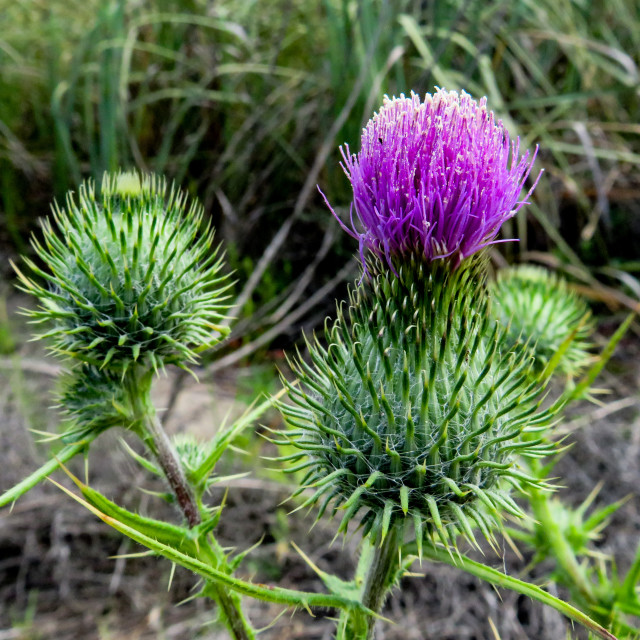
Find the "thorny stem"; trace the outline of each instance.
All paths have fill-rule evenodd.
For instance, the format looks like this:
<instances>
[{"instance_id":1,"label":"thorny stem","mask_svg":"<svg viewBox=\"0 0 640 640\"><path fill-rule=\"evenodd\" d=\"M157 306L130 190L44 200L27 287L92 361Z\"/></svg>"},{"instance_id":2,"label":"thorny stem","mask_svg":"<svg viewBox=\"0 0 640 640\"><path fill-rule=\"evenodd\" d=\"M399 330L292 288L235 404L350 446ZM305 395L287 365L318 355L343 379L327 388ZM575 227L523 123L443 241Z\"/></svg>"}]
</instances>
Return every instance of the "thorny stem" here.
<instances>
[{"instance_id":1,"label":"thorny stem","mask_svg":"<svg viewBox=\"0 0 640 640\"><path fill-rule=\"evenodd\" d=\"M233 637L237 640L255 640L255 632L243 614L241 607L240 597L224 587L213 582L209 581L203 592L217 602L221 610L224 623L226 624ZM215 565L218 570L223 569L220 565L224 565L226 560L224 551L219 545L214 538L206 542L204 552Z\"/></svg>"},{"instance_id":2,"label":"thorny stem","mask_svg":"<svg viewBox=\"0 0 640 640\"><path fill-rule=\"evenodd\" d=\"M168 438L157 415L150 397L151 374L146 374L139 377L133 373L125 375L124 383L135 413L135 418L139 425L139 432L143 440L155 456L176 498L178 504L191 529L201 522L200 513L191 488L188 483L176 452Z\"/></svg>"},{"instance_id":3,"label":"thorny stem","mask_svg":"<svg viewBox=\"0 0 640 640\"><path fill-rule=\"evenodd\" d=\"M382 542L373 545L368 539L363 542L363 548L356 572L355 580L363 582L360 601L362 605L372 611L379 613L394 583L399 564L399 545L402 541L402 528L397 522L391 526L387 535ZM375 618L367 616L356 610L348 610L343 613L339 624L337 637L341 640L373 640L375 636Z\"/></svg>"},{"instance_id":4,"label":"thorny stem","mask_svg":"<svg viewBox=\"0 0 640 640\"><path fill-rule=\"evenodd\" d=\"M137 376L130 374L125 377L124 384L134 410L139 434L156 458L169 484L179 506L191 529L202 522L200 510L193 491L187 480L177 454L162 426L150 397L152 374ZM228 592L225 588L210 582L204 591L217 602L222 612L223 620L234 640L254 640L256 634L242 612L239 597ZM217 567L225 563L225 555L221 549L214 549L208 544L203 544L202 548L214 559Z\"/></svg>"},{"instance_id":5,"label":"thorny stem","mask_svg":"<svg viewBox=\"0 0 640 640\"><path fill-rule=\"evenodd\" d=\"M193 492L188 484L181 465L176 453L167 436L155 412L146 415L145 424L145 431L149 440L148 444L158 461L176 498L178 504L188 523L190 528L197 526L201 521L200 513L196 504Z\"/></svg>"},{"instance_id":6,"label":"thorny stem","mask_svg":"<svg viewBox=\"0 0 640 640\"><path fill-rule=\"evenodd\" d=\"M376 546L365 584L361 601L364 606L375 612L380 612L393 583L398 564L398 525L392 527L382 544ZM375 627L375 620L371 617L367 617L368 626L366 640L374 639Z\"/></svg>"},{"instance_id":7,"label":"thorny stem","mask_svg":"<svg viewBox=\"0 0 640 640\"><path fill-rule=\"evenodd\" d=\"M227 591L217 585L210 585L209 589L213 592L212 596L218 604L223 612L224 620L233 637L237 640L254 640L255 634L242 613L238 596Z\"/></svg>"}]
</instances>

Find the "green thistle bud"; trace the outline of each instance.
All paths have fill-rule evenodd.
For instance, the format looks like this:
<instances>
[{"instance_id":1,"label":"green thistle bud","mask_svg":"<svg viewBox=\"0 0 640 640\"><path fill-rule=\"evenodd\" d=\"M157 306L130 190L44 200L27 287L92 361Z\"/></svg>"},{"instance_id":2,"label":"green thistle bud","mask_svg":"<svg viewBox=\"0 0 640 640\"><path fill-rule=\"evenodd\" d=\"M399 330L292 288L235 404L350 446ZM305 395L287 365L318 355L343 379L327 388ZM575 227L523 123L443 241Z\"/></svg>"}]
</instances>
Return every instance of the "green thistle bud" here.
<instances>
[{"instance_id":1,"label":"green thistle bud","mask_svg":"<svg viewBox=\"0 0 640 640\"><path fill-rule=\"evenodd\" d=\"M62 436L63 442L71 443L79 441L91 434L96 434L115 426L127 426L134 421L134 412L123 388L119 374L105 369L101 370L90 365L84 365L66 373L61 377L58 397L66 419L67 427Z\"/></svg>"},{"instance_id":2,"label":"green thistle bud","mask_svg":"<svg viewBox=\"0 0 640 640\"><path fill-rule=\"evenodd\" d=\"M529 265L524 265L499 271L496 282L491 283L490 289L493 302L491 309L493 316L500 325L507 327L507 339L509 348L525 349L534 361L533 374L540 375L552 358L562 349L562 356L558 363L558 370L568 375L575 374L588 364L590 357L589 350L590 346L589 339L593 331L593 324L587 304L571 289L563 278L543 268Z\"/></svg>"},{"instance_id":3,"label":"green thistle bud","mask_svg":"<svg viewBox=\"0 0 640 640\"><path fill-rule=\"evenodd\" d=\"M174 446L188 479L192 481L194 475L202 466L207 460L211 453L212 448L210 443L200 441L192 435L183 433L176 435L173 439Z\"/></svg>"},{"instance_id":4,"label":"green thistle bud","mask_svg":"<svg viewBox=\"0 0 640 640\"><path fill-rule=\"evenodd\" d=\"M323 348L318 340L308 343L311 365L299 358L292 366L302 385L285 382L292 404L279 405L289 427L280 442L292 445L300 451L285 458L297 464L289 471L307 471L300 490L314 490L304 505L320 503L319 518L330 504L333 512L344 510L340 531L360 511L365 532L380 540L398 518L413 522L419 542L423 535L435 536L449 545L459 533L472 539L474 525L491 541L493 528L499 525L503 513L522 514L508 494L509 484L522 489L539 482L518 468L518 456L545 456L555 448L539 434L549 425L550 413L538 410L539 385L530 381L528 357L505 348L505 333L491 321L488 311L489 301L484 280L485 260L481 257L467 260L454 271L443 261L426 263L417 258L396 265L397 277L378 262L367 267L370 277L352 290L347 314L338 308L338 318L324 330L328 348Z\"/></svg>"},{"instance_id":5,"label":"green thistle bud","mask_svg":"<svg viewBox=\"0 0 640 640\"><path fill-rule=\"evenodd\" d=\"M113 176L105 175L99 198L91 181L81 185L76 199L70 192L64 210L55 205L52 218L44 221L44 241L31 240L37 255L46 267L42 270L31 260L25 259L30 269L48 283L44 286L18 272L24 290L38 297L41 307L28 313L36 323L49 323L52 329L38 336L52 339L52 351L101 369L107 368L123 375L135 362L156 369L170 363L183 367L195 362L197 351L215 344L228 331L222 323L227 279L221 272L221 260L218 249L212 249L213 234L208 224L203 226L203 209L195 203L187 205L186 194L172 187L168 190L165 181L152 175L140 177L137 173L123 173Z\"/></svg>"}]
</instances>

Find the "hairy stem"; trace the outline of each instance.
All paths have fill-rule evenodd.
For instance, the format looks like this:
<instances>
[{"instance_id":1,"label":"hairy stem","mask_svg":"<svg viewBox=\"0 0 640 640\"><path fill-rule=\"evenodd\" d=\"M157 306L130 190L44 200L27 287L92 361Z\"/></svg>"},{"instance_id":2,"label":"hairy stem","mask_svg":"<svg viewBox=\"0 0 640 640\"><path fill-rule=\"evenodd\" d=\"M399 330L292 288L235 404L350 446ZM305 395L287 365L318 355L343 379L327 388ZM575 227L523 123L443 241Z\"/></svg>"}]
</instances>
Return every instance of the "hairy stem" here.
<instances>
[{"instance_id":1,"label":"hairy stem","mask_svg":"<svg viewBox=\"0 0 640 640\"><path fill-rule=\"evenodd\" d=\"M137 375L130 373L125 376L124 384L133 408L140 436L156 458L169 484L178 504L191 529L201 522L200 513L192 490L186 479L183 469L176 452L166 434L158 417L150 396L152 373Z\"/></svg>"},{"instance_id":2,"label":"hairy stem","mask_svg":"<svg viewBox=\"0 0 640 640\"><path fill-rule=\"evenodd\" d=\"M217 603L221 610L223 621L235 639L240 640L255 640L255 632L242 611L240 596L236 593L213 581L209 581L204 592ZM224 550L212 536L205 544L204 554L209 557L210 562L216 565L216 569L224 571L226 563L226 556Z\"/></svg>"},{"instance_id":3,"label":"hairy stem","mask_svg":"<svg viewBox=\"0 0 640 640\"><path fill-rule=\"evenodd\" d=\"M162 426L150 397L151 381L151 373L140 376L129 375L125 377L125 386L134 410L140 436L156 458L169 484L179 506L191 529L202 522L200 507L194 493L187 480L177 454ZM231 593L219 584L209 583L204 592L215 601L221 609L223 621L234 640L254 640L256 634L242 612L240 598L235 594ZM208 542L203 541L202 552L213 560L217 568L223 570L227 560L224 551L217 546L213 548Z\"/></svg>"},{"instance_id":4,"label":"hairy stem","mask_svg":"<svg viewBox=\"0 0 640 640\"><path fill-rule=\"evenodd\" d=\"M146 443L153 452L176 498L177 502L191 529L201 522L200 512L197 506L193 492L187 481L176 452L168 438L155 412L145 415L144 428L146 436Z\"/></svg>"},{"instance_id":5,"label":"hairy stem","mask_svg":"<svg viewBox=\"0 0 640 640\"><path fill-rule=\"evenodd\" d=\"M360 603L375 614L380 612L388 594L393 586L399 565L399 546L402 541L402 531L400 525L396 524L391 526L387 535L382 542L373 545L368 539L363 542L363 546L355 577L356 584L362 583ZM348 610L343 612L338 626L337 639L342 640L372 640L375 636L375 618L356 610Z\"/></svg>"},{"instance_id":6,"label":"hairy stem","mask_svg":"<svg viewBox=\"0 0 640 640\"><path fill-rule=\"evenodd\" d=\"M380 612L394 582L394 578L398 567L398 527L394 526L381 544L376 546L365 584L361 601L364 606L373 611ZM374 639L375 619L368 617L367 640Z\"/></svg>"},{"instance_id":7,"label":"hairy stem","mask_svg":"<svg viewBox=\"0 0 640 640\"><path fill-rule=\"evenodd\" d=\"M233 638L237 640L254 640L256 636L251 626L245 618L240 607L240 600L237 595L227 591L217 585L212 585L210 590L214 592L212 596L218 604L222 611L223 619Z\"/></svg>"}]
</instances>

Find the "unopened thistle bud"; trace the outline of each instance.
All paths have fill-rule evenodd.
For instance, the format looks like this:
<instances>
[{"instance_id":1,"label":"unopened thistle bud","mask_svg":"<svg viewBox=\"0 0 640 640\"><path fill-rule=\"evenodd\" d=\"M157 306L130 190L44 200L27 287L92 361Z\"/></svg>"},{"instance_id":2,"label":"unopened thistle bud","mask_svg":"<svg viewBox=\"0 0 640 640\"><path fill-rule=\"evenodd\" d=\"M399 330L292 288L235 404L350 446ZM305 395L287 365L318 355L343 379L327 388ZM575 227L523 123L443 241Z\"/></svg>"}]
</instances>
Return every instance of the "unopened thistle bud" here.
<instances>
[{"instance_id":1,"label":"unopened thistle bud","mask_svg":"<svg viewBox=\"0 0 640 640\"><path fill-rule=\"evenodd\" d=\"M541 374L556 353L563 353L556 369L569 376L576 374L587 365L590 359L589 339L594 327L586 302L572 291L565 280L543 268L530 265L524 265L501 270L490 288L493 303L491 308L492 314L498 323L507 328L506 339L510 348L525 349L534 360L533 374Z\"/></svg>"},{"instance_id":2,"label":"unopened thistle bud","mask_svg":"<svg viewBox=\"0 0 640 640\"><path fill-rule=\"evenodd\" d=\"M51 339L53 351L99 369L107 369L123 375L136 363L155 369L170 363L184 367L197 361L196 352L217 342L228 331L223 323L226 282L218 250L212 246L213 234L209 226L203 224L203 211L196 203L188 204L185 194L173 187L168 190L164 180L155 176L139 176L136 172L105 176L99 195L91 182L81 184L77 198L68 194L65 210L55 205L52 217L43 223L43 240L32 240L36 255L44 265L42 269L29 259L24 261L44 282L40 283L19 273L23 289L37 296L40 302L39 309L26 311L38 323L46 323L48 330L39 336Z\"/></svg>"},{"instance_id":3,"label":"unopened thistle bud","mask_svg":"<svg viewBox=\"0 0 640 640\"><path fill-rule=\"evenodd\" d=\"M318 341L308 342L310 365L300 358L292 365L301 385L285 382L292 404L280 406L290 428L282 440L300 450L287 458L306 474L300 490L313 490L305 504L320 503L320 515L330 506L333 513L343 510L341 530L359 513L366 533L379 541L398 520L413 522L419 543L426 534L450 545L458 533L473 539L475 527L489 539L504 513L521 514L507 492L510 484L521 488L538 483L517 465L520 456L545 456L555 449L542 434L550 421L549 413L538 410L539 385L531 381L529 357L509 350L503 330L491 319L485 278L486 257L474 254L494 240L501 223L520 208L519 193L531 166L526 154L518 158L518 143L511 144L500 122L467 95L439 91L421 103L418 96L389 100L364 130L360 154L343 153L354 192L354 208L362 229L348 230L359 239L366 275L351 293L347 312L339 305L337 319L325 328L326 348Z\"/></svg>"},{"instance_id":4,"label":"unopened thistle bud","mask_svg":"<svg viewBox=\"0 0 640 640\"><path fill-rule=\"evenodd\" d=\"M61 437L62 441L69 443L77 442L90 435L96 435L114 426L127 426L134 420L134 411L122 386L120 374L106 369L101 370L91 365L83 365L65 373L60 379L58 396L65 420L65 429Z\"/></svg>"}]
</instances>

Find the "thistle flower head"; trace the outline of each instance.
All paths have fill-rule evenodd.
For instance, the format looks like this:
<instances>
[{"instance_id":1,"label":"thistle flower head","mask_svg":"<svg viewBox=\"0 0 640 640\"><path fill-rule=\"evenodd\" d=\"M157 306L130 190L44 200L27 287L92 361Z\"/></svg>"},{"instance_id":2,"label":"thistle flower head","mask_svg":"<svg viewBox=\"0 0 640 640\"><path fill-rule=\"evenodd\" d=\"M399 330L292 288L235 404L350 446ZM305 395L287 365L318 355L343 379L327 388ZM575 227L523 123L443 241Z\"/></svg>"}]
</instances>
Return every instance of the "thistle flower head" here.
<instances>
[{"instance_id":1,"label":"thistle flower head","mask_svg":"<svg viewBox=\"0 0 640 640\"><path fill-rule=\"evenodd\" d=\"M491 312L497 322L506 328L507 333L505 337L509 348L525 350L533 360L532 374L540 375L556 354L561 355L556 370L570 376L577 373L589 363L590 337L593 331L593 325L587 303L571 289L563 278L541 267L522 265L501 270L490 288L493 301Z\"/></svg>"},{"instance_id":2,"label":"thistle flower head","mask_svg":"<svg viewBox=\"0 0 640 640\"><path fill-rule=\"evenodd\" d=\"M301 488L314 491L305 504L320 503L320 515L332 503L334 513L343 512L341 531L360 512L365 531L377 539L385 536L392 522L406 518L415 525L417 540L429 534L449 545L459 532L473 539L472 528L477 527L490 541L503 513L521 513L506 491L510 484L524 488L537 482L518 467L519 456L548 456L555 448L542 434L551 420L550 412L538 411L539 385L529 379L529 357L505 348L503 331L489 319L483 259L468 261L465 267L451 271L442 261L426 265L414 258L400 267L397 276L380 266L352 292L348 314L339 309L337 320L326 328L327 349L317 342L308 343L311 365L299 359L292 365L301 385L285 382L292 404L281 404L281 410L290 428L281 440L300 450L287 459L299 463L294 469L308 471Z\"/></svg>"},{"instance_id":3,"label":"thistle flower head","mask_svg":"<svg viewBox=\"0 0 640 640\"><path fill-rule=\"evenodd\" d=\"M361 257L364 263L366 249L390 262L398 256L415 255L426 261L449 256L454 265L489 244L493 243L504 221L513 216L528 199L518 199L534 160L527 152L520 156L519 140L511 141L505 128L486 107L486 97L477 102L465 93L459 94L438 89L434 95L427 94L423 103L414 92L410 97L387 98L379 112L373 116L363 131L360 152L352 154L347 144L340 149L344 160L343 168L352 185L353 197L350 229L341 223L348 233L359 240Z\"/></svg>"},{"instance_id":4,"label":"thistle flower head","mask_svg":"<svg viewBox=\"0 0 640 640\"><path fill-rule=\"evenodd\" d=\"M300 358L291 365L301 385L285 382L292 404L280 405L289 427L280 441L300 450L286 459L300 463L291 470L307 470L300 491L314 490L304 504L320 503L319 516L331 505L334 514L343 511L340 531L360 512L365 533L382 540L393 525L408 519L413 523L419 545L425 535L453 545L458 533L474 540L474 526L490 541L504 513L522 514L508 494L508 486L544 485L519 467L521 456L550 456L556 445L545 438L553 410L539 410L540 381L530 373L532 364L527 351L511 349L506 331L491 318L486 283L486 258L473 255L495 240L502 224L526 202L519 197L533 161L486 108L486 99L476 102L468 95L439 91L433 96L388 99L365 128L358 155L343 147L344 168L353 188L351 228L344 228L359 240L361 257L369 277L354 287L347 314L339 306L337 318L324 332L328 347L308 342L311 365Z\"/></svg>"},{"instance_id":5,"label":"thistle flower head","mask_svg":"<svg viewBox=\"0 0 640 640\"><path fill-rule=\"evenodd\" d=\"M185 366L196 361L196 352L217 342L228 331L223 324L226 283L218 250L212 247L212 231L203 222L203 211L196 203L188 205L185 194L175 188L167 189L165 181L157 177L127 173L104 177L99 196L91 182L81 184L77 197L68 194L65 210L55 205L52 218L44 221L43 241L33 239L34 250L44 265L42 269L29 259L25 262L44 284L19 273L23 289L35 295L40 301L39 309L27 311L36 323L47 323L49 330L39 336L51 338L53 352L76 359L87 365L123 374L137 362L156 369L170 363Z\"/></svg>"}]
</instances>

